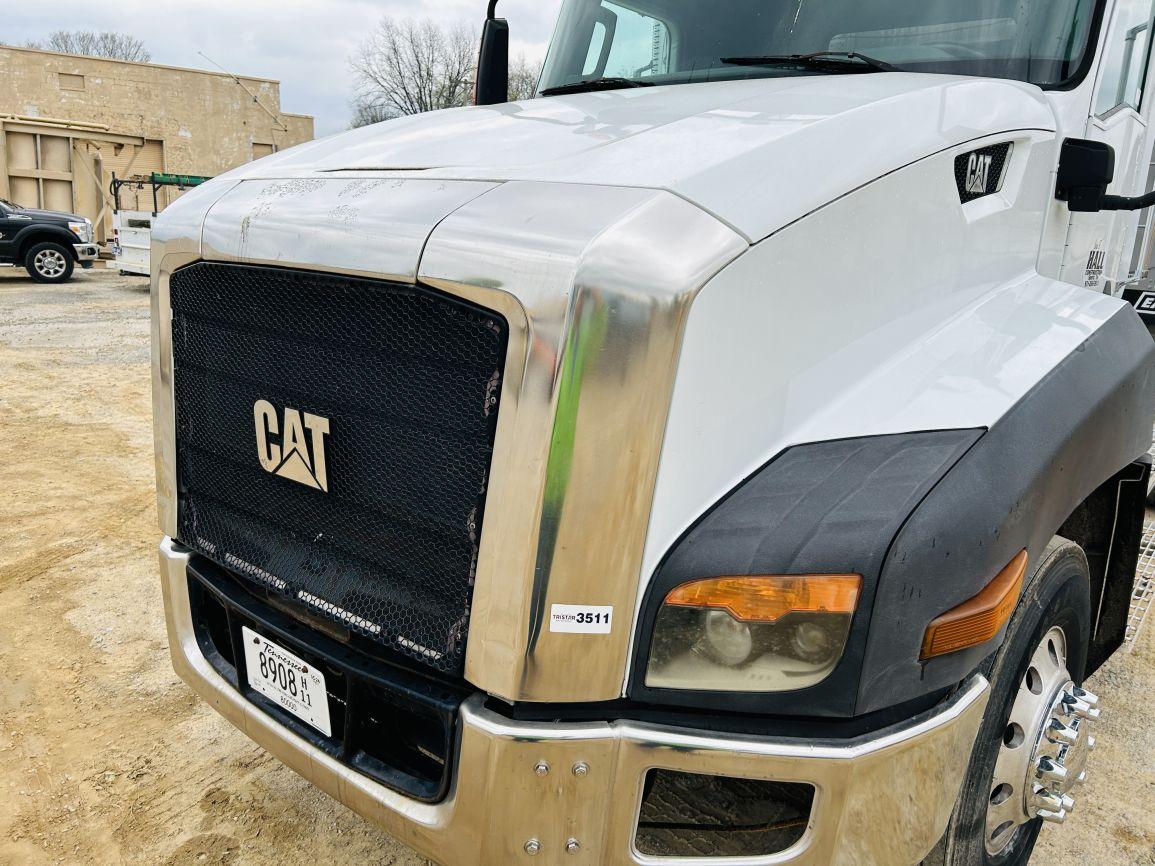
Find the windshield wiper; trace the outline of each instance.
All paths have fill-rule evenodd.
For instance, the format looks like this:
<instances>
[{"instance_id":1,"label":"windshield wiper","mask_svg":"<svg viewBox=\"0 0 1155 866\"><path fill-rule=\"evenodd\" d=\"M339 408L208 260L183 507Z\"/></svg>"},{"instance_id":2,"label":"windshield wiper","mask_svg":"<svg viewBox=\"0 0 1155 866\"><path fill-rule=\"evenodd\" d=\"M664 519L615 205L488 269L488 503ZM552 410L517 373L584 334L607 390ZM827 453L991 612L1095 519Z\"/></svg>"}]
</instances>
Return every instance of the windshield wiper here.
<instances>
[{"instance_id":1,"label":"windshield wiper","mask_svg":"<svg viewBox=\"0 0 1155 866\"><path fill-rule=\"evenodd\" d=\"M539 95L546 96L561 95L619 89L654 86L651 82L619 77L602 77L548 88L541 91Z\"/></svg>"},{"instance_id":2,"label":"windshield wiper","mask_svg":"<svg viewBox=\"0 0 1155 866\"><path fill-rule=\"evenodd\" d=\"M745 66L796 65L805 67L849 72L854 71L901 72L900 68L889 63L858 52L823 51L806 54L725 57L719 59L723 64Z\"/></svg>"}]
</instances>

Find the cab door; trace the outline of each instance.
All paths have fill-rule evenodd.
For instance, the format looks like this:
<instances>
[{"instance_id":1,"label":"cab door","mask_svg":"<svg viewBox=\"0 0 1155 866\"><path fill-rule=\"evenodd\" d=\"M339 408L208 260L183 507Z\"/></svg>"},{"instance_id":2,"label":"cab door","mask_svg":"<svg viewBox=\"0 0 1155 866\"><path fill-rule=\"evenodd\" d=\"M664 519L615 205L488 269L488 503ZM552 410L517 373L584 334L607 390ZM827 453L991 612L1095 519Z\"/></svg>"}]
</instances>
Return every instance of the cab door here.
<instances>
[{"instance_id":1,"label":"cab door","mask_svg":"<svg viewBox=\"0 0 1155 866\"><path fill-rule=\"evenodd\" d=\"M17 233L27 226L32 221L29 217L17 215L9 211L4 205L0 205L0 262L9 263L13 262L18 252L15 240Z\"/></svg>"},{"instance_id":2,"label":"cab door","mask_svg":"<svg viewBox=\"0 0 1155 866\"><path fill-rule=\"evenodd\" d=\"M1108 28L1099 76L1084 137L1112 145L1116 155L1115 179L1108 192L1123 196L1139 196L1148 190L1152 148L1151 111L1155 96L1150 85L1152 28L1155 23L1155 0L1117 0ZM1121 294L1134 265L1141 216L1138 212L1117 211L1092 214L1073 213L1061 279L1068 282L1116 295Z\"/></svg>"}]
</instances>

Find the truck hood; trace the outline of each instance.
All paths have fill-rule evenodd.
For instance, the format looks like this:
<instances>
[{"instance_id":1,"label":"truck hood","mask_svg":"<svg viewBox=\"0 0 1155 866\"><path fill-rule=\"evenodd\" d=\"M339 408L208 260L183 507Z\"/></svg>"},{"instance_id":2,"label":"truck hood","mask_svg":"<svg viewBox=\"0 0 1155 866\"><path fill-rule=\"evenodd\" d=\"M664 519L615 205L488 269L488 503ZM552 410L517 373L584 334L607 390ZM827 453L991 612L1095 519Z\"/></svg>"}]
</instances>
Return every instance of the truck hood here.
<instances>
[{"instance_id":1,"label":"truck hood","mask_svg":"<svg viewBox=\"0 0 1155 866\"><path fill-rule=\"evenodd\" d=\"M73 222L84 222L85 218L82 216L65 212L27 208L20 208L11 211L11 215L29 217L37 221L48 222L58 222L62 223Z\"/></svg>"},{"instance_id":2,"label":"truck hood","mask_svg":"<svg viewBox=\"0 0 1155 866\"><path fill-rule=\"evenodd\" d=\"M233 178L284 178L319 173L341 174L387 172L394 175L497 182L515 180L656 188L674 192L719 217L753 241L884 174L946 148L1012 130L1057 128L1054 113L1039 88L1017 82L949 76L898 73L771 78L647 88L543 98L497 106L456 109L393 120L303 145L240 170Z\"/></svg>"}]
</instances>

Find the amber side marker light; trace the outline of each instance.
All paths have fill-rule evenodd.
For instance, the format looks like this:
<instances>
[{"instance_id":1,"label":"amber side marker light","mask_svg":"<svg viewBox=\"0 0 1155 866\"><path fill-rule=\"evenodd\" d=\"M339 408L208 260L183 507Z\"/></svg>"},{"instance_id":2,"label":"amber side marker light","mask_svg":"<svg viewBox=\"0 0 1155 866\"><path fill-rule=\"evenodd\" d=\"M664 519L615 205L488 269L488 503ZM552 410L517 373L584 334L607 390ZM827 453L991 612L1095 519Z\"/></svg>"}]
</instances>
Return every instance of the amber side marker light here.
<instances>
[{"instance_id":1,"label":"amber side marker light","mask_svg":"<svg viewBox=\"0 0 1155 866\"><path fill-rule=\"evenodd\" d=\"M1011 616L1016 606L1022 587L1028 563L1028 554L1024 549L978 594L932 621L925 632L921 656L922 661L983 644L995 637Z\"/></svg>"},{"instance_id":2,"label":"amber side marker light","mask_svg":"<svg viewBox=\"0 0 1155 866\"><path fill-rule=\"evenodd\" d=\"M696 581L676 588L668 594L664 604L674 606L725 610L736 620L747 622L774 622L791 612L852 614L855 610L862 580L861 575L835 575L721 577Z\"/></svg>"}]
</instances>

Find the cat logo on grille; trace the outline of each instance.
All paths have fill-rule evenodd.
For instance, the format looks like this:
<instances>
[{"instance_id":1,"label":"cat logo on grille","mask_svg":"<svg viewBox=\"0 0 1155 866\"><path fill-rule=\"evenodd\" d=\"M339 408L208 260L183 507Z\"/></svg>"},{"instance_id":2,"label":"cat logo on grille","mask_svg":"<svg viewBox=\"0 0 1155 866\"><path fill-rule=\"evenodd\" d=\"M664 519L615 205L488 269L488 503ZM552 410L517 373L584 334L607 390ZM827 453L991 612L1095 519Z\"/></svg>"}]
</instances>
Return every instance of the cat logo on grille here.
<instances>
[{"instance_id":1,"label":"cat logo on grille","mask_svg":"<svg viewBox=\"0 0 1155 866\"><path fill-rule=\"evenodd\" d=\"M993 156L988 154L972 153L969 158L966 176L966 193L982 196L988 192L990 174L993 162Z\"/></svg>"},{"instance_id":2,"label":"cat logo on grille","mask_svg":"<svg viewBox=\"0 0 1155 866\"><path fill-rule=\"evenodd\" d=\"M258 457L263 470L323 492L328 492L325 438L330 432L329 419L286 407L281 418L273 405L266 400L258 400L253 408ZM280 443L271 440L280 435Z\"/></svg>"}]
</instances>

